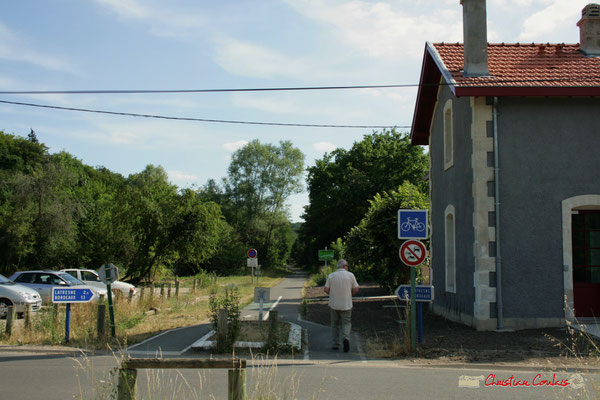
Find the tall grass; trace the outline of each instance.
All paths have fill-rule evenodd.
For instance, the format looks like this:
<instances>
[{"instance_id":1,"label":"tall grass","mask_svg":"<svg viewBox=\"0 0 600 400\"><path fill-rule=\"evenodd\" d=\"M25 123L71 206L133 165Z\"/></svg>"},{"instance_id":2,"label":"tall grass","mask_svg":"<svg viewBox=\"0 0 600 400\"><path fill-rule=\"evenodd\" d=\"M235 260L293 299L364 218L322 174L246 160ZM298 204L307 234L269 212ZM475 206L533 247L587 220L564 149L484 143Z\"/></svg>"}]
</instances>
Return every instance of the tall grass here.
<instances>
[{"instance_id":1,"label":"tall grass","mask_svg":"<svg viewBox=\"0 0 600 400\"><path fill-rule=\"evenodd\" d=\"M83 348L104 348L108 345L117 348L136 343L165 330L208 322L207 316L209 295L211 291L224 292L225 288L233 285L239 290L241 307L252 301L254 287L249 276L236 276L205 280L205 287L198 287L193 294L191 290L193 279L182 280L183 284L180 290L179 297L161 298L158 289L154 289L152 297L147 290L142 300L138 295L130 302L125 297L115 297L114 308L116 337L111 337L108 316L108 306L106 311L107 319L106 325L107 341L99 340L97 331L98 305L91 303L71 304L70 345ZM44 307L32 316L32 330L23 329L22 320L18 320L13 335L9 337L4 334L3 323L0 327L0 344L16 345L21 344L54 345L63 343L65 338L65 309L64 305L59 308L58 316L53 315L53 307ZM279 278L263 277L260 281L261 286L273 286L282 280Z\"/></svg>"}]
</instances>

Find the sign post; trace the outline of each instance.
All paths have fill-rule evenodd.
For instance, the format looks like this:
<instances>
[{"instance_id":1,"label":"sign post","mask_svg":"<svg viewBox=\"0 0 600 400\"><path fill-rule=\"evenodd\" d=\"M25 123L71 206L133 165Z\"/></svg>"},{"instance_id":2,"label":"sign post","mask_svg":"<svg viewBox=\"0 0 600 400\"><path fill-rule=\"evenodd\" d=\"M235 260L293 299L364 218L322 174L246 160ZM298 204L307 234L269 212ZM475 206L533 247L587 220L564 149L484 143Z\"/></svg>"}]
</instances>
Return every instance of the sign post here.
<instances>
[{"instance_id":1,"label":"sign post","mask_svg":"<svg viewBox=\"0 0 600 400\"><path fill-rule=\"evenodd\" d=\"M93 298L94 294L90 289L86 288L64 287L53 287L51 297L52 303L66 303L65 335L65 343L69 343L70 339L70 318L71 314L70 305L72 303L79 303L88 302Z\"/></svg>"},{"instance_id":2,"label":"sign post","mask_svg":"<svg viewBox=\"0 0 600 400\"><path fill-rule=\"evenodd\" d=\"M254 272L255 268L258 268L257 250L253 248L252 248L248 250L247 255L248 256L247 263L247 267L251 268L251 283L253 286L254 282ZM258 276L257 278L257 283L258 281Z\"/></svg>"},{"instance_id":3,"label":"sign post","mask_svg":"<svg viewBox=\"0 0 600 400\"><path fill-rule=\"evenodd\" d=\"M258 320L261 321L263 320L263 307L264 301L268 301L270 298L270 288L262 287L255 287L254 290L254 302L258 302L259 304L259 315Z\"/></svg>"},{"instance_id":4,"label":"sign post","mask_svg":"<svg viewBox=\"0 0 600 400\"><path fill-rule=\"evenodd\" d=\"M111 331L111 336L116 337L115 323L114 310L112 298L111 283L118 279L118 269L115 265L111 264L104 264L98 271L100 279L107 285L107 292L109 308L110 323Z\"/></svg>"},{"instance_id":5,"label":"sign post","mask_svg":"<svg viewBox=\"0 0 600 400\"><path fill-rule=\"evenodd\" d=\"M335 252L334 250L328 250L326 245L325 250L318 250L318 260L321 261L325 261L325 271L327 271L327 267L328 267L327 263L328 261L332 261L334 260Z\"/></svg>"},{"instance_id":6,"label":"sign post","mask_svg":"<svg viewBox=\"0 0 600 400\"><path fill-rule=\"evenodd\" d=\"M425 260L427 253L427 251L424 244L417 240L407 240L400 246L399 254L401 259L404 264L410 267L410 314L411 320L410 327L411 347L411 351L416 351L416 316L417 310L416 303L416 273L415 268Z\"/></svg>"}]
</instances>

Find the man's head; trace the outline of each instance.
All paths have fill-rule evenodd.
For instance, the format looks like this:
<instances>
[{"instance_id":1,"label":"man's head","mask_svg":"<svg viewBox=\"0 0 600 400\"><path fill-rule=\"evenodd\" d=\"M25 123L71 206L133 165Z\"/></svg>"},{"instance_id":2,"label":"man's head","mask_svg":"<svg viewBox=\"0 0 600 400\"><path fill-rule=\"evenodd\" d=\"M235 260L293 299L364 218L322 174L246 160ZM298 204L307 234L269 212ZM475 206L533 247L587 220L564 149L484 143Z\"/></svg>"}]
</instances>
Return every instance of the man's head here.
<instances>
[{"instance_id":1,"label":"man's head","mask_svg":"<svg viewBox=\"0 0 600 400\"><path fill-rule=\"evenodd\" d=\"M347 270L348 268L348 262L345 260L344 259L340 259L337 264L337 267L338 269L343 268Z\"/></svg>"}]
</instances>

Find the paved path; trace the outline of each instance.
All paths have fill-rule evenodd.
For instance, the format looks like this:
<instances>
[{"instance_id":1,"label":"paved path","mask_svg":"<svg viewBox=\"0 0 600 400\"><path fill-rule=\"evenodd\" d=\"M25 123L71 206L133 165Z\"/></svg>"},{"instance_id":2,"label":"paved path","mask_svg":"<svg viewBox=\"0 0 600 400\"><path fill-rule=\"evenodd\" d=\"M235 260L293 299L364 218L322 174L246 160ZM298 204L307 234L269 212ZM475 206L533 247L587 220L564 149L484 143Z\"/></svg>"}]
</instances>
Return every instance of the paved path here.
<instances>
[{"instance_id":1,"label":"paved path","mask_svg":"<svg viewBox=\"0 0 600 400\"><path fill-rule=\"evenodd\" d=\"M305 343L302 354L297 354L288 357L305 360L363 361L367 360L362 350L362 339L353 331L350 349L348 353L331 350L330 327L302 320L299 312L302 299L302 292L307 276L302 272L296 271L291 275L284 278L282 282L270 290L270 301L263 303L264 319L268 318L268 311L272 309L277 311L281 319L301 326L305 333ZM133 357L153 357L161 354L165 356L188 356L192 355L191 347L194 343L207 335L212 329L211 324L202 324L167 331L140 343L128 347L126 351ZM251 303L241 311L241 320L258 320L259 307L258 303Z\"/></svg>"}]
</instances>

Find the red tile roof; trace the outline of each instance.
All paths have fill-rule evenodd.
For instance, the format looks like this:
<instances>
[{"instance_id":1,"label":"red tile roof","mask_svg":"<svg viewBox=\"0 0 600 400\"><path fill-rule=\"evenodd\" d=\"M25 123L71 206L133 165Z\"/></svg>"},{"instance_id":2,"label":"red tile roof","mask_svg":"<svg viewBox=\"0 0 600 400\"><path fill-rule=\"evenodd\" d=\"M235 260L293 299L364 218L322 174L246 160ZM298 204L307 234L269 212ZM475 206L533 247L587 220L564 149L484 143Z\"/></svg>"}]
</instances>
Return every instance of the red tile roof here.
<instances>
[{"instance_id":1,"label":"red tile roof","mask_svg":"<svg viewBox=\"0 0 600 400\"><path fill-rule=\"evenodd\" d=\"M467 78L463 77L463 45L459 43L453 44L439 43L433 45L440 56L441 60L458 86L468 86L487 87L491 86L510 87L600 87L600 57L586 57L579 50L579 44L488 44L488 66L491 77Z\"/></svg>"},{"instance_id":2,"label":"red tile roof","mask_svg":"<svg viewBox=\"0 0 600 400\"><path fill-rule=\"evenodd\" d=\"M429 132L441 79L443 76L442 84L448 85L454 96L600 96L600 57L587 57L579 51L579 44L488 44L488 65L490 76L482 77L463 77L464 59L463 44L459 43L450 44L446 43L430 44L426 43L417 100L411 133L411 143L421 145L428 144Z\"/></svg>"}]
</instances>

